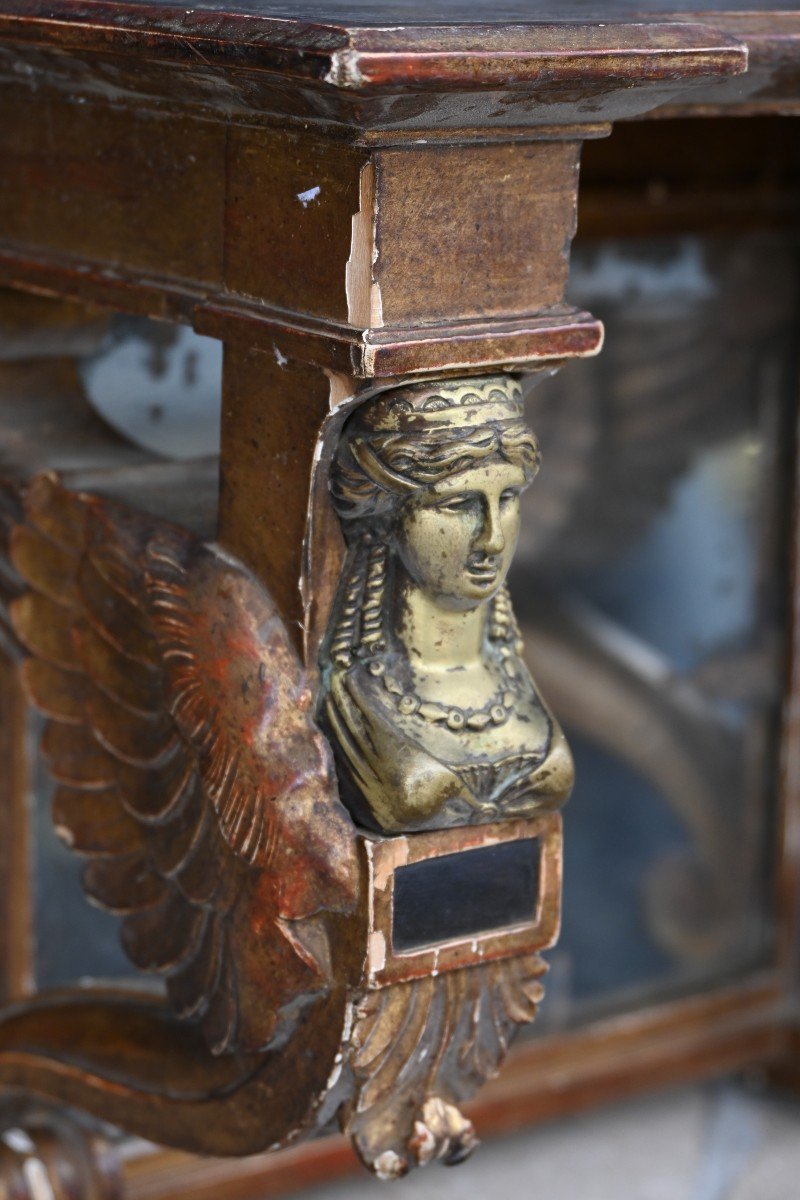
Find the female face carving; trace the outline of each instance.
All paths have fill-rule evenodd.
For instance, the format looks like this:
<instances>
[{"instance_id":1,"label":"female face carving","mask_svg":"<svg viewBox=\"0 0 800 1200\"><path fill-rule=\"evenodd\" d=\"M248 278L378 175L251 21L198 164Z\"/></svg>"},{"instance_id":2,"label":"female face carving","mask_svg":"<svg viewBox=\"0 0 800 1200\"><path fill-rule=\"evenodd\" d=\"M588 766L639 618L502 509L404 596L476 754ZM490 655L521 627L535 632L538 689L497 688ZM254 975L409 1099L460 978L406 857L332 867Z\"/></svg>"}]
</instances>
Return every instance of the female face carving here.
<instances>
[{"instance_id":1,"label":"female face carving","mask_svg":"<svg viewBox=\"0 0 800 1200\"><path fill-rule=\"evenodd\" d=\"M463 470L419 491L404 502L400 513L396 531L398 555L409 576L440 607L454 611L468 611L490 600L503 585L515 551L519 530L520 513L519 496L527 481L522 467L497 458L491 458L476 466Z\"/></svg>"}]
</instances>

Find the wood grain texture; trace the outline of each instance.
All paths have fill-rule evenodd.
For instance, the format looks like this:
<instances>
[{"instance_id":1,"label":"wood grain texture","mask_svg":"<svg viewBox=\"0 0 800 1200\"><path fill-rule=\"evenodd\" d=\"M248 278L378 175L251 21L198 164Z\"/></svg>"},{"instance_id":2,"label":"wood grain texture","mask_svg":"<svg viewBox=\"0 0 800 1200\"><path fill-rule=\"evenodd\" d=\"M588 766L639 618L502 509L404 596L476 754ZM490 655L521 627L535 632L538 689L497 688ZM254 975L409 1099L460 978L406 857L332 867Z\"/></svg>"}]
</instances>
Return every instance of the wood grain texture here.
<instances>
[{"instance_id":1,"label":"wood grain texture","mask_svg":"<svg viewBox=\"0 0 800 1200\"><path fill-rule=\"evenodd\" d=\"M222 452L219 528L219 543L245 563L259 579L269 580L271 591L297 646L301 645L304 616L301 589L303 550L313 469L320 431L330 406L330 384L323 371L295 361L279 362L276 353L250 351L227 345L223 373Z\"/></svg>"},{"instance_id":2,"label":"wood grain texture","mask_svg":"<svg viewBox=\"0 0 800 1200\"><path fill-rule=\"evenodd\" d=\"M172 1014L160 998L94 988L37 997L0 1015L0 1085L84 1109L140 1135L193 1151L240 1155L291 1142L338 1114L367 1166L385 1178L436 1159L458 1162L475 1146L475 1132L456 1106L498 1069L515 1028L535 1015L544 963L509 942L490 963L487 937L462 936L463 952L426 977L377 991L364 973L372 879L356 857L356 831L337 801L329 754L310 717L311 693L272 601L239 564L180 529L97 497L70 491L45 474L17 493L7 489L12 632L26 656L23 673L28 696L47 718L41 746L57 785L52 811L58 833L87 861L83 888L94 901L122 918L122 943L134 966L163 976ZM538 906L545 914L526 949L551 944L557 924L559 874L545 867ZM447 852L496 842L497 832L446 830ZM560 825L552 818L555 857L560 861ZM526 823L510 837L537 833Z\"/></svg>"},{"instance_id":3,"label":"wood grain texture","mask_svg":"<svg viewBox=\"0 0 800 1200\"><path fill-rule=\"evenodd\" d=\"M331 992L299 1015L296 1030L299 1052L289 1068L286 1045L281 1053L213 1056L199 1032L170 1014L160 1000L135 992L93 990L66 991L28 1003L24 1008L5 1010L0 1025L0 1080L3 1086L52 1102L73 1106L134 1134L195 1153L237 1157L266 1151L314 1132L319 1107L331 1083L343 1037L347 1007L342 991Z\"/></svg>"},{"instance_id":4,"label":"wood grain texture","mask_svg":"<svg viewBox=\"0 0 800 1200\"><path fill-rule=\"evenodd\" d=\"M439 369L554 360L597 352L602 336L599 323L563 304L570 238L574 230L579 142L557 140L485 145L473 138L465 144L358 149L295 130L223 128L204 121L93 103L64 103L49 93L22 96L17 88L0 87L0 148L7 164L0 201L0 282L81 302L192 323L200 332L246 347L364 377L384 378Z\"/></svg>"},{"instance_id":5,"label":"wood grain texture","mask_svg":"<svg viewBox=\"0 0 800 1200\"><path fill-rule=\"evenodd\" d=\"M382 324L424 324L445 319L457 310L462 320L543 310L562 301L567 274L569 246L574 233L579 144L567 142L465 148L435 147L429 150L384 150L377 155L375 259L373 273L381 299Z\"/></svg>"},{"instance_id":6,"label":"wood grain texture","mask_svg":"<svg viewBox=\"0 0 800 1200\"><path fill-rule=\"evenodd\" d=\"M228 195L226 226L225 284L229 292L258 300L268 299L276 307L343 322L349 320L344 271L351 251L351 222L359 204L359 177L366 153L288 131L236 129L230 131L227 155Z\"/></svg>"},{"instance_id":7,"label":"wood grain texture","mask_svg":"<svg viewBox=\"0 0 800 1200\"><path fill-rule=\"evenodd\" d=\"M281 21L256 8L221 7L214 16L200 9L179 10L158 4L71 4L65 29L58 6L6 0L0 12L0 36L34 45L40 57L54 43L72 55L59 66L63 78L86 85L86 54L114 54L116 58L104 81L107 92L124 84L158 95L167 76L152 69L160 63L235 69L238 82L252 87L215 89L207 72L194 98L229 108L256 107L254 91L261 82L262 112L278 107L284 115L301 115L339 119L351 109L349 96L377 96L394 92L504 91L527 85L536 87L539 117L560 123L580 109L569 89L578 78L592 93L595 119L613 119L637 109L637 100L625 93L634 84L651 93L652 101L638 99L648 107L676 90L676 82L735 74L744 70L746 54L735 36L721 37L712 26L688 20L623 24L612 19L566 22L560 12L542 12L533 24L530 11L517 20L491 25L484 20L466 24L457 12L438 24L433 13L414 13L376 29L332 8L326 21L324 8L312 22L289 10ZM149 69L136 84L123 58L147 42ZM293 85L293 95L265 92L261 78L267 72L279 73ZM413 119L412 108L401 105L389 120ZM447 123L446 112L439 114L438 124Z\"/></svg>"},{"instance_id":8,"label":"wood grain texture","mask_svg":"<svg viewBox=\"0 0 800 1200\"><path fill-rule=\"evenodd\" d=\"M748 46L748 70L740 79L721 80L713 87L701 86L689 96L676 97L662 109L657 109L654 116L713 116L726 115L747 116L776 114L797 115L800 101L800 15L795 6L782 4L773 11L759 8L742 12L724 11L714 14L713 23L722 32L736 31L735 36Z\"/></svg>"},{"instance_id":9,"label":"wood grain texture","mask_svg":"<svg viewBox=\"0 0 800 1200\"><path fill-rule=\"evenodd\" d=\"M4 186L0 191L0 228L3 238L44 251L90 257L113 268L123 265L128 272L198 280L210 285L220 280L222 269L222 212L224 172L208 170L212 160L222 161L224 130L173 115L138 114L139 138L130 138L131 114L101 105L84 114L81 107L42 93L21 103L19 93L4 87L0 92Z\"/></svg>"}]
</instances>

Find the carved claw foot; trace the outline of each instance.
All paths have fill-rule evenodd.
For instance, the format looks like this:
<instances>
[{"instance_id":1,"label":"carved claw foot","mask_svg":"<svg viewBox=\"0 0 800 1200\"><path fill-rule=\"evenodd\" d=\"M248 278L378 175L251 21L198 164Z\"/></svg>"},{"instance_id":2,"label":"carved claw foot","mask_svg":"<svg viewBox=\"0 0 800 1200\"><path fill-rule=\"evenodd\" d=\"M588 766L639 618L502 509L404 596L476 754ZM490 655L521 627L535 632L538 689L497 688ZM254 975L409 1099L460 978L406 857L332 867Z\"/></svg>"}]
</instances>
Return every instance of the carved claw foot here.
<instances>
[{"instance_id":1,"label":"carved claw foot","mask_svg":"<svg viewBox=\"0 0 800 1200\"><path fill-rule=\"evenodd\" d=\"M448 1166L454 1166L467 1160L480 1143L473 1125L456 1106L447 1102L438 1096L431 1096L416 1110L410 1123L411 1133L402 1149L386 1148L377 1152L377 1146L371 1146L369 1135L374 1129L366 1130L366 1137L356 1138L356 1148L365 1164L379 1178L385 1181L401 1178L414 1167L423 1166L437 1160Z\"/></svg>"},{"instance_id":2,"label":"carved claw foot","mask_svg":"<svg viewBox=\"0 0 800 1200\"><path fill-rule=\"evenodd\" d=\"M440 1159L445 1165L456 1165L468 1159L479 1144L473 1125L456 1106L447 1103L439 1097L434 1096L427 1099L420 1109L414 1124L414 1133L407 1145L417 1165L423 1166L436 1159Z\"/></svg>"}]
</instances>

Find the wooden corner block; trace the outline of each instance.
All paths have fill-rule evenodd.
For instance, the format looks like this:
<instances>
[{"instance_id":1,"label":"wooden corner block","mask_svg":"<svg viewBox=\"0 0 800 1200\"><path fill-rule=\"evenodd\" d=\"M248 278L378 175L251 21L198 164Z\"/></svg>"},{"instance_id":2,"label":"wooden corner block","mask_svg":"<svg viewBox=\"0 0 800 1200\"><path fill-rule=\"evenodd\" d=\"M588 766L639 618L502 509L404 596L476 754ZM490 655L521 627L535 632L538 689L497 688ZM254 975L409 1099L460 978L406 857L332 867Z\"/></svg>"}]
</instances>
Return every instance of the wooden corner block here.
<instances>
[{"instance_id":1,"label":"wooden corner block","mask_svg":"<svg viewBox=\"0 0 800 1200\"><path fill-rule=\"evenodd\" d=\"M418 147L376 151L372 251L358 258L372 274L374 292L372 324L384 327L509 317L540 312L562 302L567 278L569 249L575 229L580 141Z\"/></svg>"},{"instance_id":2,"label":"wooden corner block","mask_svg":"<svg viewBox=\"0 0 800 1200\"><path fill-rule=\"evenodd\" d=\"M402 145L354 147L295 132L244 129L232 132L229 143L225 250L225 304L210 299L198 308L196 322L201 331L313 360L367 378L562 359L597 352L603 335L599 324L563 304L576 216L580 139L573 133L568 140L472 139L458 145L423 139Z\"/></svg>"}]
</instances>

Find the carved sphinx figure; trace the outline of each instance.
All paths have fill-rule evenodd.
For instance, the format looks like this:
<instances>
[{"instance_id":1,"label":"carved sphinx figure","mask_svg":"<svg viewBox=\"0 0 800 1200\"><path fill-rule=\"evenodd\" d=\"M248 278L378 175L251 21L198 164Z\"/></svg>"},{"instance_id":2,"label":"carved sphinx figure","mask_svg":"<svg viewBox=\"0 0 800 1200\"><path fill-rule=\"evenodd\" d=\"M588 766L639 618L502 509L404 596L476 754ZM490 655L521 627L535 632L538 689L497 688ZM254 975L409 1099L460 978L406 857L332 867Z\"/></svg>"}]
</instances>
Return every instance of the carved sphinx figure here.
<instances>
[{"instance_id":1,"label":"carved sphinx figure","mask_svg":"<svg viewBox=\"0 0 800 1200\"><path fill-rule=\"evenodd\" d=\"M521 642L505 582L519 534L519 497L538 471L539 455L535 436L523 420L521 386L509 375L409 385L367 402L346 423L331 472L331 491L349 549L325 656L326 695L324 717L337 759L343 797L361 825L389 833L489 822L559 807L569 795L573 776L572 760L560 727L546 708L521 657Z\"/></svg>"}]
</instances>

